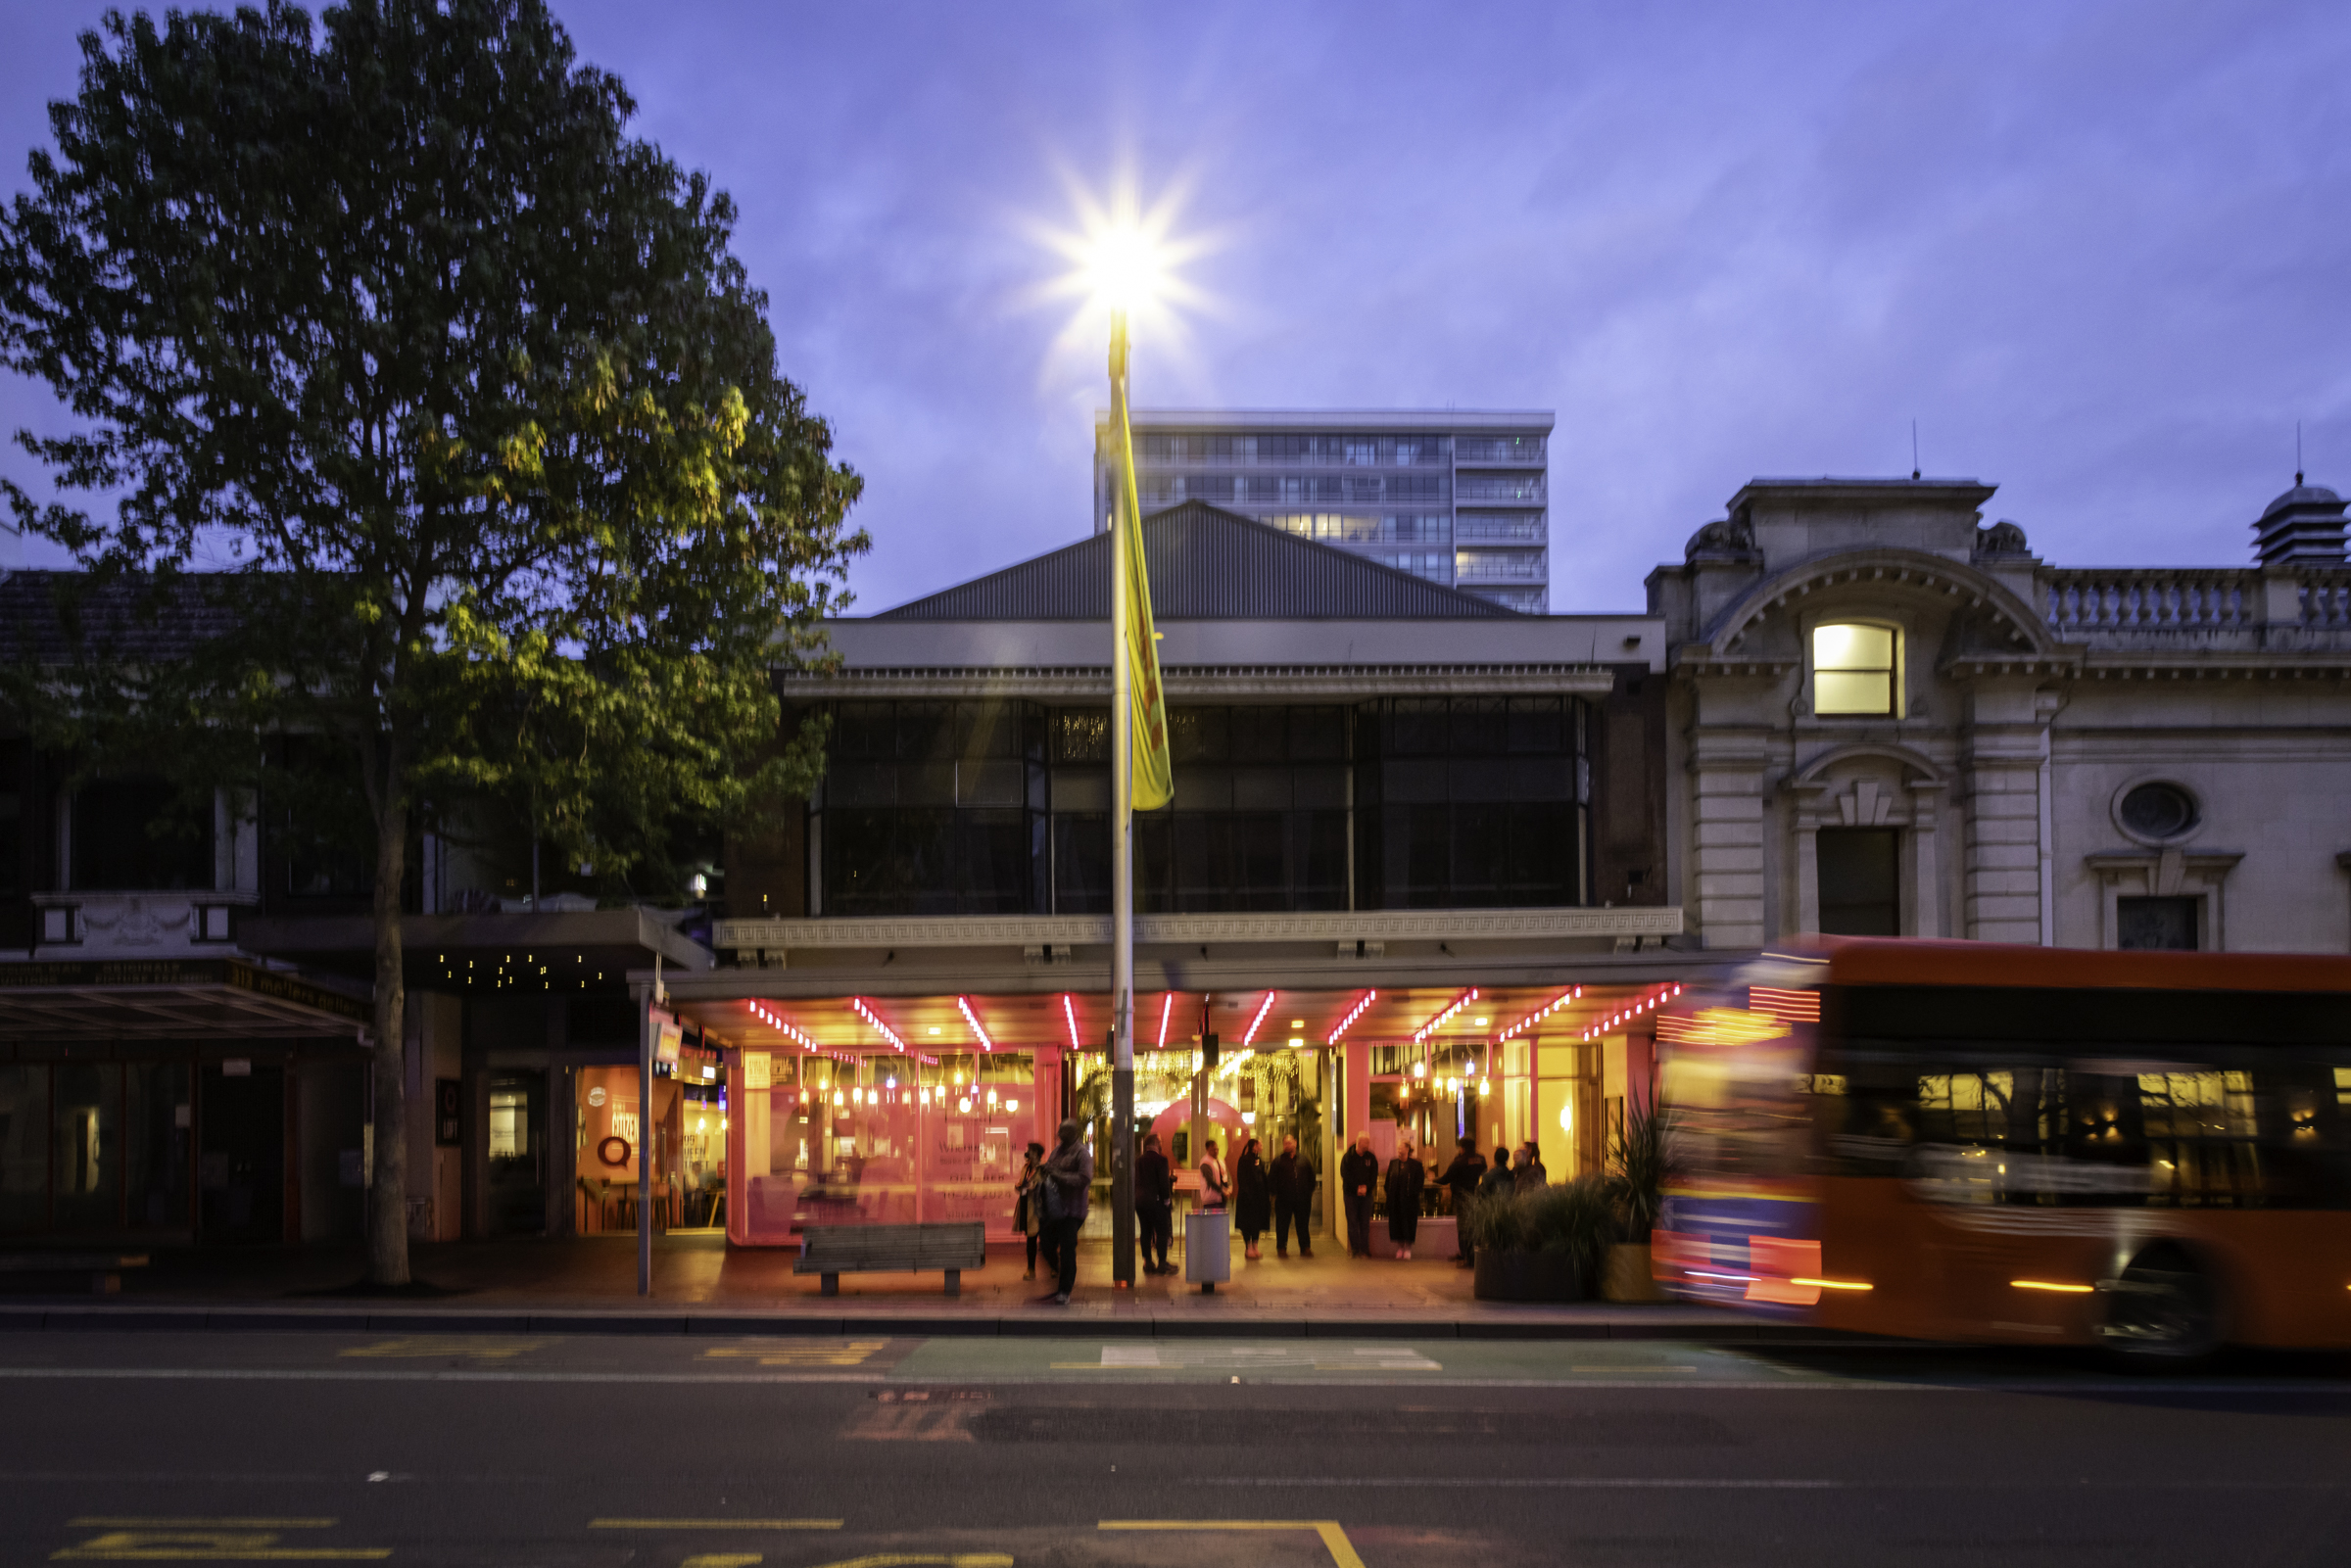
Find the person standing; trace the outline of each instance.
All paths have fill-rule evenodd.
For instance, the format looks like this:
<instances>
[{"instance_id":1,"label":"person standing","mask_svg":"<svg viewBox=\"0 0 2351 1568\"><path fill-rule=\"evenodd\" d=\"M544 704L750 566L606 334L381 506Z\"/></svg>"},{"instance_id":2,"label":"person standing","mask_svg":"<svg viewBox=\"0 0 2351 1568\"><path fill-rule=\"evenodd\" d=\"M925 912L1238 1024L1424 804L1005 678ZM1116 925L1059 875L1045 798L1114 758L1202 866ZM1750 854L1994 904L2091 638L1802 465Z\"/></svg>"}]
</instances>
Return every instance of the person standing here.
<instances>
[{"instance_id":1,"label":"person standing","mask_svg":"<svg viewBox=\"0 0 2351 1568\"><path fill-rule=\"evenodd\" d=\"M1057 1290L1048 1299L1059 1305L1068 1305L1075 1288L1078 1237L1089 1211L1091 1185L1094 1178L1094 1158L1080 1139L1080 1123L1073 1117L1060 1124L1057 1149L1040 1166L1042 1193L1052 1255L1058 1270Z\"/></svg>"},{"instance_id":2,"label":"person standing","mask_svg":"<svg viewBox=\"0 0 2351 1568\"><path fill-rule=\"evenodd\" d=\"M1511 1170L1511 1157L1508 1149L1497 1146L1492 1164L1480 1182L1477 1195L1480 1203L1490 1202L1508 1198L1514 1190L1513 1179Z\"/></svg>"},{"instance_id":3,"label":"person standing","mask_svg":"<svg viewBox=\"0 0 2351 1568\"><path fill-rule=\"evenodd\" d=\"M1023 1167L1016 1186L1016 1227L1026 1238L1027 1270L1023 1279L1034 1280L1043 1226L1041 1198L1038 1191L1039 1169L1044 1151L1043 1143L1032 1141L1027 1146Z\"/></svg>"},{"instance_id":4,"label":"person standing","mask_svg":"<svg viewBox=\"0 0 2351 1568\"><path fill-rule=\"evenodd\" d=\"M1296 1137L1284 1137L1281 1153L1273 1161L1271 1176L1277 1257L1286 1259L1288 1242L1293 1226L1302 1258L1311 1259L1311 1203L1319 1177L1312 1161L1300 1154Z\"/></svg>"},{"instance_id":5,"label":"person standing","mask_svg":"<svg viewBox=\"0 0 2351 1568\"><path fill-rule=\"evenodd\" d=\"M1271 1195L1268 1169L1257 1137L1249 1136L1235 1163L1235 1219L1244 1241L1246 1259L1260 1259L1259 1239L1271 1223Z\"/></svg>"},{"instance_id":6,"label":"person standing","mask_svg":"<svg viewBox=\"0 0 2351 1568\"><path fill-rule=\"evenodd\" d=\"M1339 1172L1345 1209L1351 1256L1367 1258L1370 1257L1369 1240L1372 1185L1380 1178L1380 1166L1372 1151L1369 1132L1358 1132L1352 1149L1341 1159Z\"/></svg>"},{"instance_id":7,"label":"person standing","mask_svg":"<svg viewBox=\"0 0 2351 1568\"><path fill-rule=\"evenodd\" d=\"M1547 1171L1541 1164L1539 1146L1531 1139L1521 1145L1518 1156L1512 1169L1513 1188L1521 1193L1547 1185Z\"/></svg>"},{"instance_id":8,"label":"person standing","mask_svg":"<svg viewBox=\"0 0 2351 1568\"><path fill-rule=\"evenodd\" d=\"M1199 1208L1203 1211L1221 1211L1227 1207L1229 1196L1229 1180L1226 1168L1219 1157L1219 1146L1214 1139L1203 1139L1204 1153L1196 1168L1202 1184Z\"/></svg>"},{"instance_id":9,"label":"person standing","mask_svg":"<svg viewBox=\"0 0 2351 1568\"><path fill-rule=\"evenodd\" d=\"M1385 1175L1384 1194L1388 1214L1388 1231L1400 1260L1410 1260L1416 1234L1426 1171L1408 1138L1391 1162Z\"/></svg>"},{"instance_id":10,"label":"person standing","mask_svg":"<svg viewBox=\"0 0 2351 1568\"><path fill-rule=\"evenodd\" d=\"M1135 1208L1145 1274L1163 1275L1176 1272L1168 1260L1172 1239L1174 1183L1173 1170L1156 1132L1145 1135L1134 1172Z\"/></svg>"},{"instance_id":11,"label":"person standing","mask_svg":"<svg viewBox=\"0 0 2351 1568\"><path fill-rule=\"evenodd\" d=\"M1456 1156L1439 1178L1439 1184L1449 1190L1457 1233L1457 1267L1473 1266L1472 1215L1479 1182L1487 1169L1487 1162L1477 1151L1474 1137L1463 1136L1459 1139Z\"/></svg>"}]
</instances>

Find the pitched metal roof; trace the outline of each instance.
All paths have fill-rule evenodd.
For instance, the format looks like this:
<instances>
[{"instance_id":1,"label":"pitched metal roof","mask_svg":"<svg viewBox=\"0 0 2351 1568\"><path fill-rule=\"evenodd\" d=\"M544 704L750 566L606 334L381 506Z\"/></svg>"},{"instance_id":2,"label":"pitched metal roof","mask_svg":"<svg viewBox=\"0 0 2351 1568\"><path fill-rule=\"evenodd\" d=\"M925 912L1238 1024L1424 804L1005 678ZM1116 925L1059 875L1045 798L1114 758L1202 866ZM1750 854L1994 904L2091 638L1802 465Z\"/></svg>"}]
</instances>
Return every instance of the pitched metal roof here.
<instances>
[{"instance_id":1,"label":"pitched metal roof","mask_svg":"<svg viewBox=\"0 0 2351 1568\"><path fill-rule=\"evenodd\" d=\"M1141 525L1155 617L1162 620L1248 620L1518 618L1520 613L1482 598L1282 531L1195 499L1145 517ZM1002 620L1106 620L1110 617L1111 535L1101 534L878 614L875 619L982 621Z\"/></svg>"}]
</instances>

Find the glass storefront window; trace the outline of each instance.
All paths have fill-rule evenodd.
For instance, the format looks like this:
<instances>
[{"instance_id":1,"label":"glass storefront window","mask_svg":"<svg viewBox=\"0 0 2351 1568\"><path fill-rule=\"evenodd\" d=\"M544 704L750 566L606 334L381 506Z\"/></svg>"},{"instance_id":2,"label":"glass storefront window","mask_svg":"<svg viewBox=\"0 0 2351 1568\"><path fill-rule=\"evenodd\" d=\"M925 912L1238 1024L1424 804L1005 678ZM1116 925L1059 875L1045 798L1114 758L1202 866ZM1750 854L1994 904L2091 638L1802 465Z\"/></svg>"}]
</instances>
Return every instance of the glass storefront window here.
<instances>
[{"instance_id":1,"label":"glass storefront window","mask_svg":"<svg viewBox=\"0 0 2351 1568\"><path fill-rule=\"evenodd\" d=\"M730 1235L748 1244L787 1245L795 1231L819 1225L983 1220L992 1236L1010 1237L1019 1156L1035 1124L1034 1060L1027 1054L999 1053L922 1064L897 1055L853 1060L743 1053L730 1068L729 1082L741 1108L726 1120L731 1168L741 1168L741 1212L730 1216Z\"/></svg>"},{"instance_id":2,"label":"glass storefront window","mask_svg":"<svg viewBox=\"0 0 2351 1568\"><path fill-rule=\"evenodd\" d=\"M122 1070L119 1063L68 1062L55 1065L53 1127L54 1190L51 1224L58 1229L107 1229L120 1222L121 1173L120 1139Z\"/></svg>"},{"instance_id":3,"label":"glass storefront window","mask_svg":"<svg viewBox=\"0 0 2351 1568\"><path fill-rule=\"evenodd\" d=\"M193 1123L189 1065L184 1062L137 1062L126 1064L124 1147L126 1169L126 1216L130 1226L145 1228L183 1227L192 1223L190 1171Z\"/></svg>"},{"instance_id":4,"label":"glass storefront window","mask_svg":"<svg viewBox=\"0 0 2351 1568\"><path fill-rule=\"evenodd\" d=\"M31 1230L46 1226L48 1215L49 1104L49 1067L37 1064L0 1065L0 1232Z\"/></svg>"}]
</instances>

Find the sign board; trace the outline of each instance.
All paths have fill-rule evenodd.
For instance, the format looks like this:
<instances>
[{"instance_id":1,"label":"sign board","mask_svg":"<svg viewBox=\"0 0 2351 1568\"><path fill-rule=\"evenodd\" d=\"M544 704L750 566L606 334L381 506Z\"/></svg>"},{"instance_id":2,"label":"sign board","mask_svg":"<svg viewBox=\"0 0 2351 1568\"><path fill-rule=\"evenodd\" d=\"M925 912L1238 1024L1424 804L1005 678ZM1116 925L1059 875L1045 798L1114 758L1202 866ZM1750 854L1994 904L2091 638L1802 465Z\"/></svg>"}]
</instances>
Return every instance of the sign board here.
<instances>
[{"instance_id":1,"label":"sign board","mask_svg":"<svg viewBox=\"0 0 2351 1568\"><path fill-rule=\"evenodd\" d=\"M682 1046L682 1025L672 1018L658 1022L654 1057L656 1065L676 1068L680 1062Z\"/></svg>"},{"instance_id":2,"label":"sign board","mask_svg":"<svg viewBox=\"0 0 2351 1568\"><path fill-rule=\"evenodd\" d=\"M441 1147L461 1147L461 1080L454 1078L435 1078L435 1144Z\"/></svg>"},{"instance_id":3,"label":"sign board","mask_svg":"<svg viewBox=\"0 0 2351 1568\"><path fill-rule=\"evenodd\" d=\"M772 1087L772 1057L769 1053L744 1051L742 1056L744 1077L743 1085L745 1090L765 1090Z\"/></svg>"}]
</instances>

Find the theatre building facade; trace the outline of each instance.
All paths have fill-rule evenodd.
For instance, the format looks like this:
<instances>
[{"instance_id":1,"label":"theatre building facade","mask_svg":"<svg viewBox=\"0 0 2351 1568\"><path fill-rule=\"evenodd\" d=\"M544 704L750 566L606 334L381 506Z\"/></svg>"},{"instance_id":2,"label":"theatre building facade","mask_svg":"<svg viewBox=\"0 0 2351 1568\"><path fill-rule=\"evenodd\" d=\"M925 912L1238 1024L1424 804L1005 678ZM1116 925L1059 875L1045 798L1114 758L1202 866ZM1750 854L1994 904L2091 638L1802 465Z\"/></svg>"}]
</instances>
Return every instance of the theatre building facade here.
<instances>
[{"instance_id":1,"label":"theatre building facade","mask_svg":"<svg viewBox=\"0 0 2351 1568\"><path fill-rule=\"evenodd\" d=\"M1669 988L1693 962L1668 886L1662 623L1653 616L1528 616L1195 501L1144 522L1173 737L1175 800L1135 827L1137 1103L1184 1166L1211 1136L1227 1156L1255 1136L1270 1159L1289 1136L1325 1171L1357 1131L1449 1153L1457 1139L1540 1144L1555 1178L1601 1165L1608 1126L1647 1076L1604 1022ZM721 1045L729 1075L729 1235L770 1246L826 1217L982 1218L1008 1242L1020 1152L1069 1116L1106 1131L1110 1019L1109 538L1099 536L883 614L830 624L839 670L787 682L791 703L831 720L827 778L784 835L731 859L718 967L667 985L679 1018Z\"/></svg>"},{"instance_id":2,"label":"theatre building facade","mask_svg":"<svg viewBox=\"0 0 2351 1568\"><path fill-rule=\"evenodd\" d=\"M1690 540L1684 561L1652 573L1649 603L1668 629L1673 840L1684 848L1676 884L1705 948L1736 951L1813 933L1952 937L2071 947L2350 952L2351 934L2351 569L2344 564L2344 502L2330 491L2296 484L2254 520L2254 560L2243 566L2099 569L2055 566L2036 556L2017 524L1983 520L1993 488L1969 481L1755 480Z\"/></svg>"}]
</instances>

